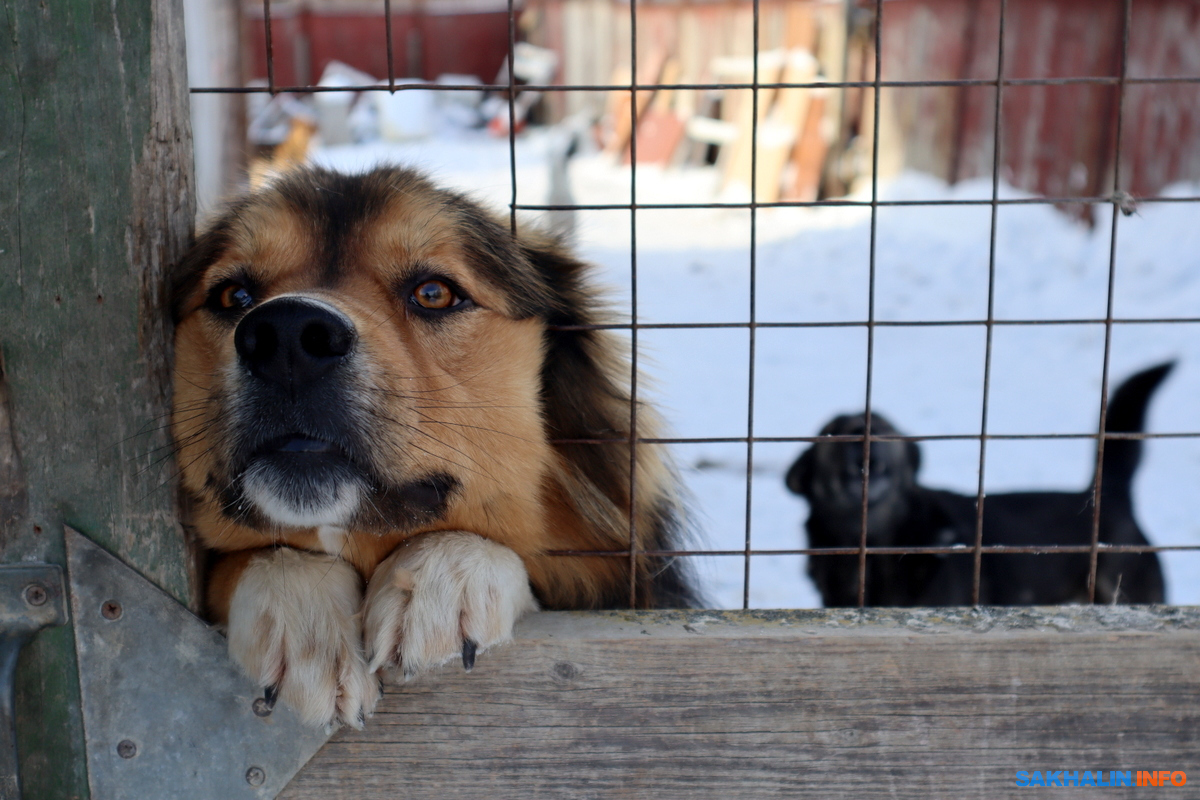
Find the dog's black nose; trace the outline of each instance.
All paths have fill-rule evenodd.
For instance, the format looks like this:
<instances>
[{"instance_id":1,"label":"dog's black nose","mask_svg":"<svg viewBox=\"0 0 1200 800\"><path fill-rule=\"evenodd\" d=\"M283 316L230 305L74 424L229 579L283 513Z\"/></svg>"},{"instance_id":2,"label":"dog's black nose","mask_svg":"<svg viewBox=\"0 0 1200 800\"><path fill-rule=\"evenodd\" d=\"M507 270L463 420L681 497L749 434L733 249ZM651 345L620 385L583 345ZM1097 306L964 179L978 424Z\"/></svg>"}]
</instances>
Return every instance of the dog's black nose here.
<instances>
[{"instance_id":1,"label":"dog's black nose","mask_svg":"<svg viewBox=\"0 0 1200 800\"><path fill-rule=\"evenodd\" d=\"M334 368L350 353L356 338L354 327L348 319L325 305L299 297L286 297L268 302L249 312L240 322L235 332L235 346L241 362L258 378L291 389L311 383L321 378Z\"/></svg>"}]
</instances>

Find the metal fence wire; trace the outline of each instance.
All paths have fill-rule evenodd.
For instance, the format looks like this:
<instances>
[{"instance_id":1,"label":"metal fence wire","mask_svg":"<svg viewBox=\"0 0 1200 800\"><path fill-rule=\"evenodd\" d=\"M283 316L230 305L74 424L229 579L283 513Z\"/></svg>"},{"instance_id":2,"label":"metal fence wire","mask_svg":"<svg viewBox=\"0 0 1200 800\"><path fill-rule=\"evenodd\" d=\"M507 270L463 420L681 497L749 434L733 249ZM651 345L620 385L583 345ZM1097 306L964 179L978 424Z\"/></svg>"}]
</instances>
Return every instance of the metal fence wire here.
<instances>
[{"instance_id":1,"label":"metal fence wire","mask_svg":"<svg viewBox=\"0 0 1200 800\"><path fill-rule=\"evenodd\" d=\"M983 554L1089 554L1088 599L1094 603L1099 553L1152 553L1200 551L1200 545L1116 545L1099 542L1103 453L1107 441L1122 439L1198 439L1200 432L1120 433L1105 431L1108 410L1112 330L1117 325L1197 324L1200 317L1116 318L1113 313L1118 221L1144 203L1200 203L1200 196L1134 196L1122 189L1122 146L1127 86L1143 84L1200 84L1200 77L1132 77L1127 74L1133 0L1123 0L1117 75L1031 78L1006 78L1005 45L1008 0L999 0L996 77L935 80L883 80L884 0L862 3L873 11L874 73L870 80L759 82L760 0L749 0L753 10L753 73L751 83L638 83L638 0L629 0L630 54L628 84L518 84L514 72L518 10L514 0L508 0L507 82L495 84L397 83L395 69L391 0L382 1L388 69L387 84L321 86L309 85L279 86L276 81L270 0L263 0L267 85L192 87L193 94L448 91L496 91L508 94L508 149L511 186L510 223L515 234L518 211L628 211L630 215L630 322L579 326L555 326L556 330L606 329L628 331L631 341L630 437L560 440L554 443L598 445L629 441L630 449L630 545L627 549L598 551L562 550L551 555L625 558L635 567L639 556L683 557L723 556L744 558L742 608L749 608L751 556L852 555L858 556L858 605L865 605L867 555L973 554L972 604L978 605ZM877 209L897 206L989 206L991 211L988 268L987 313L983 319L889 321L875 319ZM997 212L1002 205L1098 204L1111 206L1106 312L1103 318L997 319L995 315ZM870 208L870 229L866 320L759 322L756 316L757 211L766 207L840 207ZM519 202L516 159L516 89L541 92L628 92L631 110L630 203L541 204ZM880 89L921 87L995 87L990 199L883 200L879 198ZM638 203L638 92L662 90L728 90L751 91L751 141L750 200L746 202ZM637 213L646 209L747 209L749 214L749 305L745 322L704 322L644 323L638 321ZM870 89L874 99L870 200L836 199L758 201L759 91L780 89ZM1000 198L1004 90L1009 87L1071 85L1114 86L1117 94L1110 194ZM1104 342L1099 416L1095 433L998 434L989 432L989 393L992 374L993 331L999 326L1104 325ZM865 433L852 435L767 437L755 435L754 405L756 331L771 328L865 328ZM638 435L638 334L645 329L746 329L749 336L746 435L733 437L644 437ZM878 434L871 431L875 331L885 327L972 327L985 329L982 403L977 434L923 435ZM863 450L861 532L857 548L754 549L751 536L754 445L761 443L840 442L861 442ZM636 449L639 444L667 445L705 443L744 443L746 459L744 548L739 549L637 550L634 511L636 500ZM1096 440L1090 545L983 545L986 451L990 440ZM878 547L866 545L872 443L891 441L952 441L979 441L979 454L973 546ZM630 569L629 605L637 607L636 569Z\"/></svg>"}]
</instances>

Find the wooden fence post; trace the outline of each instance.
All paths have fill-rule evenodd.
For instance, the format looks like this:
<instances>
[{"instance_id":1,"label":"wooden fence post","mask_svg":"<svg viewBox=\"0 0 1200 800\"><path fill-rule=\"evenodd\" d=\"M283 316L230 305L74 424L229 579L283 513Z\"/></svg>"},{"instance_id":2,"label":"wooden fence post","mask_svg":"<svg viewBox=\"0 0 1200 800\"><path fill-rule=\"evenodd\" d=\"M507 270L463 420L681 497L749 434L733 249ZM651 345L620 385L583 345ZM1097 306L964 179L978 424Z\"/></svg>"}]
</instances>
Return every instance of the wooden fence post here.
<instances>
[{"instance_id":1,"label":"wooden fence post","mask_svg":"<svg viewBox=\"0 0 1200 800\"><path fill-rule=\"evenodd\" d=\"M0 562L41 561L64 563L63 526L67 522L102 543L185 603L195 600L187 547L175 519L171 461L164 427L169 387L169 325L165 316L162 273L187 244L194 218L191 145L181 3L177 0L58 0L8 3L0 14L0 322L3 365L0 423L0 489ZM85 798L88 790L72 631L66 627L43 631L24 651L17 681L18 736L26 798Z\"/></svg>"}]
</instances>

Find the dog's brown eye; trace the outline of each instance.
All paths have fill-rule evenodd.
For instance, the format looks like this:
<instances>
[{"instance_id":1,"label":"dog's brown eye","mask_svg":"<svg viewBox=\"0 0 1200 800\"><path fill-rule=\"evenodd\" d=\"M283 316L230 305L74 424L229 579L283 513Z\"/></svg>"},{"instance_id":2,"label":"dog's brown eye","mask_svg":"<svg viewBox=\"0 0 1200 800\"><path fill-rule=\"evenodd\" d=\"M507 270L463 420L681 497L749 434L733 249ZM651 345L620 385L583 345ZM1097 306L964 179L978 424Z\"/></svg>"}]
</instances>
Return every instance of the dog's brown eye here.
<instances>
[{"instance_id":1,"label":"dog's brown eye","mask_svg":"<svg viewBox=\"0 0 1200 800\"><path fill-rule=\"evenodd\" d=\"M249 292L244 287L239 284L230 282L221 291L218 297L219 304L223 309L248 308L254 303L253 299Z\"/></svg>"},{"instance_id":2,"label":"dog's brown eye","mask_svg":"<svg viewBox=\"0 0 1200 800\"><path fill-rule=\"evenodd\" d=\"M437 310L446 309L458 304L462 301L448 284L439 280L429 280L420 284L413 290L412 297L422 308Z\"/></svg>"}]
</instances>

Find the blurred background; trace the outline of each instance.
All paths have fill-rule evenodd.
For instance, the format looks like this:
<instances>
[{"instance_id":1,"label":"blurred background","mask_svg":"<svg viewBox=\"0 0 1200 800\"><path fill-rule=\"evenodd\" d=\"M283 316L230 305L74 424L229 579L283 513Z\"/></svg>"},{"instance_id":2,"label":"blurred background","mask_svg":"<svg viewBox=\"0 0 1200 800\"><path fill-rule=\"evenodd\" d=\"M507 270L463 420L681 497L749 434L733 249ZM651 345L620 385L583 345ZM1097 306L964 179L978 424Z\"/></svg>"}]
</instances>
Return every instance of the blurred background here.
<instances>
[{"instance_id":1,"label":"blurred background","mask_svg":"<svg viewBox=\"0 0 1200 800\"><path fill-rule=\"evenodd\" d=\"M618 320L646 323L734 323L741 326L639 330L639 360L674 438L812 437L831 416L864 408L868 373L866 320L873 319L872 404L907 435L935 436L980 434L989 306L996 321L990 353L989 434L1095 434L1106 360L1112 386L1136 370L1173 358L1180 362L1152 405L1147 429L1156 434L1200 433L1200 5L1190 0L1132 0L1078 0L1006 0L951 0L712 0L525 0L510 7L508 0L185 0L200 220L225 196L293 163L309 162L355 172L383 163L415 166L503 212L571 238L611 291ZM762 442L725 442L674 444L701 549L776 550L804 548L805 502L784 490L782 476L805 443ZM1136 515L1153 545L1200 546L1200 437L1149 439L1135 485ZM986 490L1082 490L1094 471L1094 438L989 441L983 463ZM763 554L750 557L749 607L819 606L799 555ZM974 494L980 477L979 440L924 441L923 483ZM705 591L715 607L741 607L746 589L743 557L697 557ZM1170 603L1200 603L1200 552L1164 552Z\"/></svg>"}]
</instances>

